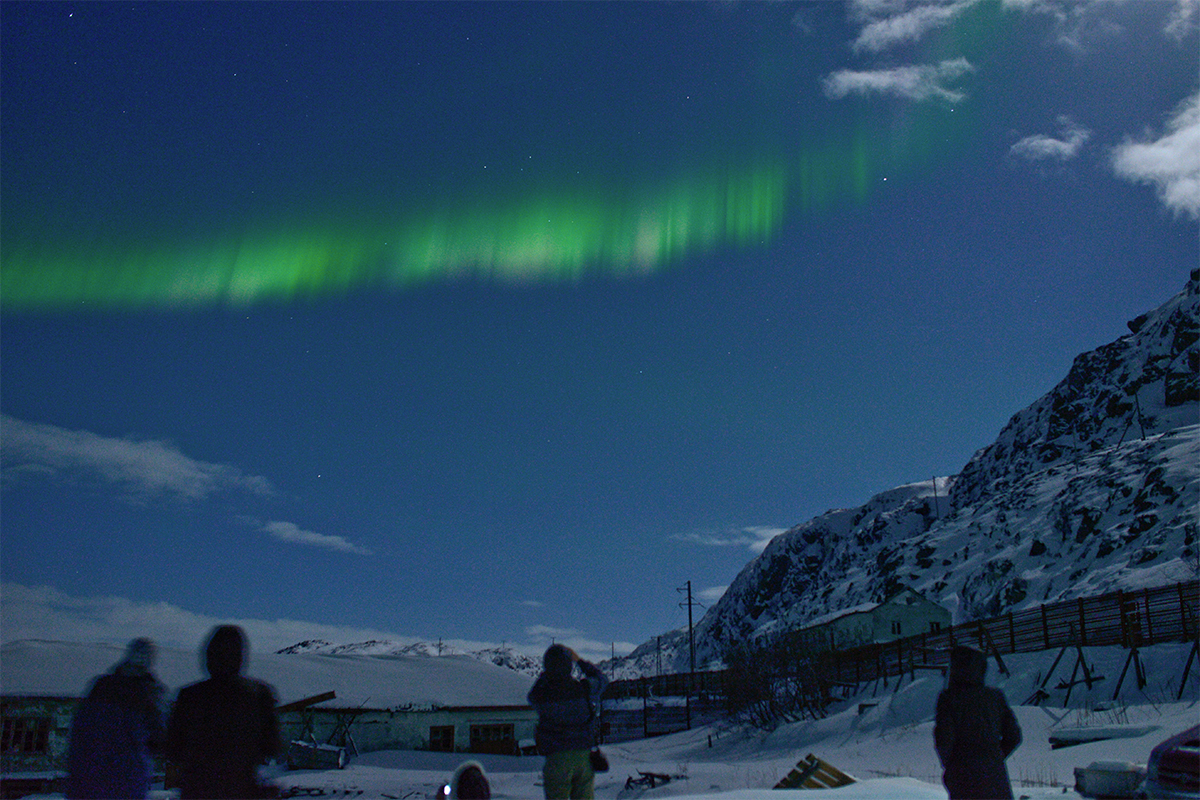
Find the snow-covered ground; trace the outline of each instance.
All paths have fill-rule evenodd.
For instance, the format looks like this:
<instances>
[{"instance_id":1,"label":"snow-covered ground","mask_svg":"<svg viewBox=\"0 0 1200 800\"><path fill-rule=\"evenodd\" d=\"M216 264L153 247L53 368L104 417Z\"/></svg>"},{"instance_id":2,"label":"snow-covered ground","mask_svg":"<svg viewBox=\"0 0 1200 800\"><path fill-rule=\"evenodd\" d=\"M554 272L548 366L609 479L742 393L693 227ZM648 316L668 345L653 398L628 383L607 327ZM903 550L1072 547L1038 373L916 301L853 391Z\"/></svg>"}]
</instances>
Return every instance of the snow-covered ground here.
<instances>
[{"instance_id":1,"label":"snow-covered ground","mask_svg":"<svg viewBox=\"0 0 1200 800\"><path fill-rule=\"evenodd\" d=\"M869 686L836 706L827 718L784 725L769 733L726 724L710 726L659 738L605 746L612 770L596 779L597 798L678 798L704 796L721 800L778 800L770 788L810 752L859 780L841 789L806 791L805 797L845 800L921 800L945 797L932 744L933 706L944 679L933 670L891 684ZM1066 691L1057 684L1070 679L1078 655L1068 650L1046 683L1051 699L1040 706L1021 705L1045 679L1058 651L1005 656L1010 676L1001 675L992 660L988 682L1006 691L1023 730L1024 742L1008 762L1015 797L1036 800L1074 796L1074 768L1100 761L1144 764L1153 746L1170 736L1200 722L1200 664L1193 664L1182 701L1175 701L1191 645L1179 644L1143 648L1141 653L1149 684L1138 690L1133 667L1129 668L1117 702L1110 701L1129 652L1119 648L1088 648L1083 651L1090 669L1102 678L1091 690L1081 684L1072 690L1070 708L1063 708ZM373 799L434 797L461 761L476 757L486 768L495 798L541 798L540 758L388 751L361 755L344 770L283 772L276 779L280 785L337 796ZM1050 735L1086 728L1130 735L1053 750ZM625 788L626 779L641 771L672 775L672 782L652 788Z\"/></svg>"}]
</instances>

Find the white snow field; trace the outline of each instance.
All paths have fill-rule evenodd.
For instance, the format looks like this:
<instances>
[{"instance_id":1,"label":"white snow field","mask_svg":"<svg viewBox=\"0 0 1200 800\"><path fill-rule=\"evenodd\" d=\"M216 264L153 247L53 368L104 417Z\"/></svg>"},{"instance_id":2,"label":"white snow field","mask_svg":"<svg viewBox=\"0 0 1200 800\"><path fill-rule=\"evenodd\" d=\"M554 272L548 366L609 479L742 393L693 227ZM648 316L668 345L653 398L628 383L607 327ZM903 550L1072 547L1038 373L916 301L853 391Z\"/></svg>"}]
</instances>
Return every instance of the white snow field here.
<instances>
[{"instance_id":1,"label":"white snow field","mask_svg":"<svg viewBox=\"0 0 1200 800\"><path fill-rule=\"evenodd\" d=\"M707 797L722 800L778 800L780 793L770 789L810 752L858 780L840 789L802 790L804 797L853 800L946 798L932 742L933 708L944 679L937 671L918 671L914 677L873 684L833 706L825 719L784 724L769 733L724 723L653 739L606 745L611 771L596 778L597 798ZM1040 800L1076 796L1073 769L1097 762L1145 763L1152 746L1200 721L1200 663L1193 663L1180 700L1176 700L1191 644L1162 644L1140 649L1149 684L1140 690L1131 665L1116 701L1111 700L1129 652L1119 647L1082 649L1088 666L1101 679L1089 690L1083 683L1072 688L1069 708L1063 708L1066 691L1057 686L1070 679L1079 655L1068 649L1045 685L1050 698L1040 706L1021 705L1043 682L1059 651L1003 656L1011 675L1000 675L994 658L989 661L989 683L1005 690L1023 729L1024 742L1007 763L1016 796ZM279 786L301 790L299 796L356 797L366 800L434 797L461 761L475 758L487 769L493 798L541 798L541 758L421 752L384 751L360 755L344 770L273 772ZM1113 738L1053 750L1050 736L1083 729ZM310 672L324 662L333 670L322 685L344 680L347 658L303 657ZM628 777L639 778L639 771L670 775L673 780L660 786L624 788ZM270 656L252 661L250 673L270 677L269 662L297 656ZM159 791L155 797L170 798L174 793Z\"/></svg>"},{"instance_id":2,"label":"white snow field","mask_svg":"<svg viewBox=\"0 0 1200 800\"><path fill-rule=\"evenodd\" d=\"M944 679L934 670L886 687L879 683L840 703L826 719L786 724L769 733L725 724L700 728L663 737L605 746L612 770L596 779L597 798L717 797L729 800L778 799L779 793L770 789L810 752L859 780L851 786L827 790L804 790L804 797L830 797L846 800L946 798L932 742L933 708ZM1067 650L1045 687L1051 697L1043 706L1020 706L1041 684L1059 651L1007 656L1004 660L1011 674L1003 677L992 658L988 682L1005 690L1022 727L1025 741L1008 762L1015 797L1046 798L1074 797L1074 769L1099 761L1145 763L1151 749L1163 739L1200 722L1200 663L1193 663L1182 701L1176 701L1190 645L1178 644L1142 648L1141 655L1149 683L1139 691L1131 666L1115 703L1111 699L1129 652L1120 648L1084 648L1084 656L1093 673L1104 678L1090 690L1082 684L1072 688L1070 709L1061 708L1066 691L1054 688L1071 678L1078 654ZM343 771L283 773L277 780L285 787L302 787L368 798L430 798L468 755L395 751L364 754ZM540 757L482 756L495 798L540 798ZM1053 750L1050 735L1077 729L1101 729L1114 738ZM624 788L628 777L639 778L639 770L673 776L665 786Z\"/></svg>"}]
</instances>

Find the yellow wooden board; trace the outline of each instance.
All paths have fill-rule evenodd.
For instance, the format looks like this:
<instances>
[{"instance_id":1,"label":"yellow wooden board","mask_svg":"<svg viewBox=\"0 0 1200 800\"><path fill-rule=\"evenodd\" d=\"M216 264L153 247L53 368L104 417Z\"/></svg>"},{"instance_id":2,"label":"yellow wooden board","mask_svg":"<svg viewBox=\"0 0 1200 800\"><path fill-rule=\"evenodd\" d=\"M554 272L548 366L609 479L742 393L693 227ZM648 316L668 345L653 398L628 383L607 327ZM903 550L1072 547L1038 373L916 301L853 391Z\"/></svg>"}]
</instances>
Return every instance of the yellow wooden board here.
<instances>
[{"instance_id":1,"label":"yellow wooden board","mask_svg":"<svg viewBox=\"0 0 1200 800\"><path fill-rule=\"evenodd\" d=\"M854 783L855 779L849 776L812 754L808 754L805 758L798 762L795 768L772 788L776 789L819 789L836 788Z\"/></svg>"}]
</instances>

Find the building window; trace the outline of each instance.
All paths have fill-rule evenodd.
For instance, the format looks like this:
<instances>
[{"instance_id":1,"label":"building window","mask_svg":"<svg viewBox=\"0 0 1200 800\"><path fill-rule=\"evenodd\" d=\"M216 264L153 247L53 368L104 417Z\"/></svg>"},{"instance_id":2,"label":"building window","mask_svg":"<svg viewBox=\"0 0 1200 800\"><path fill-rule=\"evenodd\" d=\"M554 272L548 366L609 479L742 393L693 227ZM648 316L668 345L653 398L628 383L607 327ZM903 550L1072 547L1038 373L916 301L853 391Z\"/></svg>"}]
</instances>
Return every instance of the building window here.
<instances>
[{"instance_id":1,"label":"building window","mask_svg":"<svg viewBox=\"0 0 1200 800\"><path fill-rule=\"evenodd\" d=\"M446 752L454 752L454 726L430 726L430 741L429 746L431 751Z\"/></svg>"},{"instance_id":2,"label":"building window","mask_svg":"<svg viewBox=\"0 0 1200 800\"><path fill-rule=\"evenodd\" d=\"M518 752L513 723L505 724L479 724L470 726L470 748L472 752L479 753L504 754L513 754Z\"/></svg>"},{"instance_id":3,"label":"building window","mask_svg":"<svg viewBox=\"0 0 1200 800\"><path fill-rule=\"evenodd\" d=\"M0 752L24 754L45 754L49 752L49 741L50 719L46 717L17 717L3 719L2 737L0 735Z\"/></svg>"},{"instance_id":4,"label":"building window","mask_svg":"<svg viewBox=\"0 0 1200 800\"><path fill-rule=\"evenodd\" d=\"M901 634L901 624L898 620L891 623L891 633L897 636Z\"/></svg>"},{"instance_id":5,"label":"building window","mask_svg":"<svg viewBox=\"0 0 1200 800\"><path fill-rule=\"evenodd\" d=\"M940 622L936 621L930 621L930 633L936 633L940 632L941 628Z\"/></svg>"}]
</instances>

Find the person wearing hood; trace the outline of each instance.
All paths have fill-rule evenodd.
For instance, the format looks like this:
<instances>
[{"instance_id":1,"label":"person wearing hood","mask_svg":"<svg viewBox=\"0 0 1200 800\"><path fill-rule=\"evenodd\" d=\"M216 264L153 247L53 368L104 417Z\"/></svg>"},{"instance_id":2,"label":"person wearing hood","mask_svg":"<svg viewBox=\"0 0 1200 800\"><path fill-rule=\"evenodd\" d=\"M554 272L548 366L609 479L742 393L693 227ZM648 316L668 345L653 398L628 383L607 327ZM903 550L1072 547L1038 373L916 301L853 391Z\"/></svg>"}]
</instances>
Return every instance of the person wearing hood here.
<instances>
[{"instance_id":1,"label":"person wearing hood","mask_svg":"<svg viewBox=\"0 0 1200 800\"><path fill-rule=\"evenodd\" d=\"M536 743L539 751L546 759L543 769L544 793L548 800L592 798L594 791L594 772L590 762L590 750L596 742L600 697L609 681L596 666L582 659L572 649L560 644L555 644L548 648L543 657L543 671L528 694L528 700L537 713ZM578 664L583 677L579 679L572 677L573 667Z\"/></svg>"},{"instance_id":2,"label":"person wearing hood","mask_svg":"<svg viewBox=\"0 0 1200 800\"><path fill-rule=\"evenodd\" d=\"M442 797L454 800L490 800L490 785L482 764L474 760L469 760L458 766L453 775L450 782L443 787Z\"/></svg>"},{"instance_id":3,"label":"person wearing hood","mask_svg":"<svg viewBox=\"0 0 1200 800\"><path fill-rule=\"evenodd\" d=\"M139 638L129 643L123 658L110 672L96 678L73 716L68 753L66 798L144 798L148 796L153 770L152 755L161 751L164 737L164 708L165 688L152 672L156 649L151 639Z\"/></svg>"},{"instance_id":4,"label":"person wearing hood","mask_svg":"<svg viewBox=\"0 0 1200 800\"><path fill-rule=\"evenodd\" d=\"M940 693L937 701L934 733L935 747L943 769L943 782L952 800L1012 800L1013 796L1005 760L1022 742L1021 731L1003 693L985 685L987 658L981 651L961 645L952 649L947 688Z\"/></svg>"},{"instance_id":5,"label":"person wearing hood","mask_svg":"<svg viewBox=\"0 0 1200 800\"><path fill-rule=\"evenodd\" d=\"M257 766L282 752L275 690L268 684L241 675L248 648L244 631L238 626L220 625L211 632L204 653L209 679L184 687L180 691L167 726L167 756L178 770L178 783L181 798L251 798L269 796L269 789L259 784Z\"/></svg>"}]
</instances>

